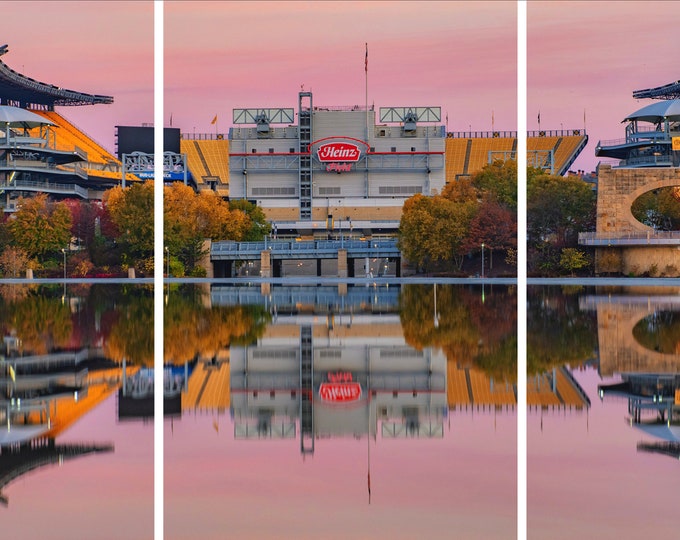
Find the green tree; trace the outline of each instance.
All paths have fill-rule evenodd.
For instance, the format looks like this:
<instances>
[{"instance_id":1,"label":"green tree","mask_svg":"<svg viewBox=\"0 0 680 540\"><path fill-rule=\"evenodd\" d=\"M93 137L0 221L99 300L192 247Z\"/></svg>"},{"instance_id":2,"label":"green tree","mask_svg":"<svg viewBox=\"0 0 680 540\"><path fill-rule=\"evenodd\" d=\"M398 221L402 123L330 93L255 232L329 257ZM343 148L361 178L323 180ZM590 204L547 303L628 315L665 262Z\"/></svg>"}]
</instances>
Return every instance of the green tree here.
<instances>
[{"instance_id":1,"label":"green tree","mask_svg":"<svg viewBox=\"0 0 680 540\"><path fill-rule=\"evenodd\" d=\"M527 168L527 242L529 271L544 274L559 273L559 258L563 247L578 247L578 232L594 231L595 221L596 197L590 186L579 178L550 175L539 169Z\"/></svg>"},{"instance_id":2,"label":"green tree","mask_svg":"<svg viewBox=\"0 0 680 540\"><path fill-rule=\"evenodd\" d=\"M20 248L31 257L35 257L42 263L47 258L57 254L69 245L71 238L71 215L67 206L62 203L49 202L46 194L40 193L34 197L20 200L19 205L19 210L15 213L8 226L15 246Z\"/></svg>"},{"instance_id":3,"label":"green tree","mask_svg":"<svg viewBox=\"0 0 680 540\"><path fill-rule=\"evenodd\" d=\"M124 256L135 265L142 265L144 261L152 256L154 240L154 186L152 181L141 183L134 183L130 186L125 188L118 186L106 192L104 198L104 204L118 233L117 239L122 248Z\"/></svg>"},{"instance_id":4,"label":"green tree","mask_svg":"<svg viewBox=\"0 0 680 540\"><path fill-rule=\"evenodd\" d=\"M512 160L503 161L501 160L495 160L494 162L485 166L472 177L472 184L477 190L480 198L494 201L515 213L517 208L517 166L516 161Z\"/></svg>"},{"instance_id":5,"label":"green tree","mask_svg":"<svg viewBox=\"0 0 680 540\"><path fill-rule=\"evenodd\" d=\"M573 276L574 272L588 266L589 262L587 255L579 249L573 248L564 248L561 253L559 265L560 267Z\"/></svg>"}]
</instances>

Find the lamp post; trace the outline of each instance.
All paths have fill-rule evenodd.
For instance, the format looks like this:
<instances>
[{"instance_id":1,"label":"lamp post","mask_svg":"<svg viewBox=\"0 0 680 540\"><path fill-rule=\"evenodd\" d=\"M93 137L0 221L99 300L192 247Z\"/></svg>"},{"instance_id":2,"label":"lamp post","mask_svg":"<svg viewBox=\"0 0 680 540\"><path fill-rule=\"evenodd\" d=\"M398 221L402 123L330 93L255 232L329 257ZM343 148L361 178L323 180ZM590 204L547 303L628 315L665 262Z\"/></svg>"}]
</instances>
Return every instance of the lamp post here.
<instances>
[{"instance_id":1,"label":"lamp post","mask_svg":"<svg viewBox=\"0 0 680 540\"><path fill-rule=\"evenodd\" d=\"M67 249L63 248L61 250L63 254L64 279L63 286L62 304L64 304L66 295L66 279L67 275L66 264L66 250Z\"/></svg>"},{"instance_id":2,"label":"lamp post","mask_svg":"<svg viewBox=\"0 0 680 540\"><path fill-rule=\"evenodd\" d=\"M482 243L481 246L481 274L482 280L484 277L484 243Z\"/></svg>"},{"instance_id":3,"label":"lamp post","mask_svg":"<svg viewBox=\"0 0 680 540\"><path fill-rule=\"evenodd\" d=\"M169 253L169 249L166 245L165 247L166 257L166 277L170 278L169 268L170 264Z\"/></svg>"}]
</instances>

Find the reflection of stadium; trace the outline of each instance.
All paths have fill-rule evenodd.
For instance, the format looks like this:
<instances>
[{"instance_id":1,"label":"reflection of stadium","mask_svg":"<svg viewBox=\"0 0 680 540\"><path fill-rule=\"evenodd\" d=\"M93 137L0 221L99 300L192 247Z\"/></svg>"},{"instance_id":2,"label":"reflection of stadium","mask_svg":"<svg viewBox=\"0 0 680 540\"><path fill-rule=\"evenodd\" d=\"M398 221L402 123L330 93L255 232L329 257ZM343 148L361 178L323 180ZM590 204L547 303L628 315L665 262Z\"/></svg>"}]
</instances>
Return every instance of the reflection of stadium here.
<instances>
[{"instance_id":1,"label":"reflection of stadium","mask_svg":"<svg viewBox=\"0 0 680 540\"><path fill-rule=\"evenodd\" d=\"M300 315L291 317L281 316L254 347L231 347L230 368L231 407L235 418L236 437L248 438L295 435L295 418L299 420L302 452L313 452L315 439L331 436L360 436L367 433L374 436L379 428L383 437L415 436L424 437L443 437L443 419L446 413L446 361L442 354L430 350L418 351L406 345L401 334L399 316L355 316L337 316L332 329L327 327L325 318Z\"/></svg>"},{"instance_id":2,"label":"reflection of stadium","mask_svg":"<svg viewBox=\"0 0 680 540\"><path fill-rule=\"evenodd\" d=\"M108 361L102 360L98 350L85 349L75 352L54 353L34 356L18 354L16 337L5 338L5 346L10 354L0 360L0 388L2 392L0 399L0 422L4 426L0 433L0 446L20 446L36 439L52 439L92 408L103 401L116 389L121 377L121 370Z\"/></svg>"},{"instance_id":3,"label":"reflection of stadium","mask_svg":"<svg viewBox=\"0 0 680 540\"><path fill-rule=\"evenodd\" d=\"M120 381L120 368L113 367L112 363L101 360L100 351L85 349L75 352L68 352L39 355L21 355L21 341L15 336L7 336L4 340L6 356L0 357L0 423L3 427L0 431L0 503L7 505L7 499L1 492L2 488L22 475L42 466L61 463L66 460L93 453L113 451L113 445L106 443L85 443L55 444L55 437L112 394Z\"/></svg>"},{"instance_id":4,"label":"reflection of stadium","mask_svg":"<svg viewBox=\"0 0 680 540\"><path fill-rule=\"evenodd\" d=\"M247 345L234 345L197 360L189 375L187 389L182 398L183 414L200 411L219 414L213 426L218 430L220 414L231 410L236 438L285 438L300 441L301 451L312 451L315 439L329 437L442 437L445 419L453 414L514 412L517 402L515 383L496 379L473 365L468 358L447 358L442 351L429 348L417 350L405 341L401 318L398 287L350 287L345 292L334 286L318 287L277 286L264 291L257 287L215 286L211 290L211 304L220 306L265 304L272 316L272 321L257 341ZM541 377L528 392L533 407L558 409L587 407L589 402L577 385L562 369Z\"/></svg>"},{"instance_id":5,"label":"reflection of stadium","mask_svg":"<svg viewBox=\"0 0 680 540\"><path fill-rule=\"evenodd\" d=\"M676 372L671 374L659 373L621 373L621 383L603 384L598 387L600 398L603 399L610 394L623 396L627 398L629 419L631 425L645 434L653 437L658 440L654 442L640 441L637 446L638 451L662 453L680 459L680 373Z\"/></svg>"}]
</instances>

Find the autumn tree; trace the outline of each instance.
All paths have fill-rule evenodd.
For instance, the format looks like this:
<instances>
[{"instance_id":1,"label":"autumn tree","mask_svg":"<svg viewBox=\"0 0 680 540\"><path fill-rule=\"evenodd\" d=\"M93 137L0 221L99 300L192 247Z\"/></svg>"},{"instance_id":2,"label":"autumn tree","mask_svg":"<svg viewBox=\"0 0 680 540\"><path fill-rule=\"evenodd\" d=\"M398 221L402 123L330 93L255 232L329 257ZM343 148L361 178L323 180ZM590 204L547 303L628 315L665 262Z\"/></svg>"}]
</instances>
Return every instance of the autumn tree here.
<instances>
[{"instance_id":1,"label":"autumn tree","mask_svg":"<svg viewBox=\"0 0 680 540\"><path fill-rule=\"evenodd\" d=\"M649 191L643 194L635 200L631 208L631 212L637 220L646 225L658 230L676 230L680 229L680 201L677 197L676 193L676 188L669 187Z\"/></svg>"},{"instance_id":2,"label":"autumn tree","mask_svg":"<svg viewBox=\"0 0 680 540\"><path fill-rule=\"evenodd\" d=\"M164 188L164 225L165 243L172 257L180 262L189 273L193 272L203 254L203 240L233 240L238 241L262 239L263 222L268 228L261 210L250 203L243 205L230 205L213 191L202 191L197 194L192 188L178 182Z\"/></svg>"},{"instance_id":3,"label":"autumn tree","mask_svg":"<svg viewBox=\"0 0 680 540\"><path fill-rule=\"evenodd\" d=\"M242 241L261 241L271 230L271 226L267 221L262 208L249 201L242 199L230 201L229 208L233 211L241 210L247 217L242 238Z\"/></svg>"},{"instance_id":4,"label":"autumn tree","mask_svg":"<svg viewBox=\"0 0 680 540\"><path fill-rule=\"evenodd\" d=\"M71 239L71 215L67 206L63 203L50 202L45 193L40 193L33 198L20 199L19 208L8 225L12 237L13 245L21 249L31 258L35 258L41 262L59 253L61 249L67 248Z\"/></svg>"},{"instance_id":5,"label":"autumn tree","mask_svg":"<svg viewBox=\"0 0 680 540\"><path fill-rule=\"evenodd\" d=\"M469 224L474 213L475 203L471 201L455 202L438 195L430 197L420 194L416 194L405 202L400 223L398 245L406 259L426 270L436 263L453 263L454 268L460 269L464 254L464 241L468 233Z\"/></svg>"},{"instance_id":6,"label":"autumn tree","mask_svg":"<svg viewBox=\"0 0 680 540\"><path fill-rule=\"evenodd\" d=\"M117 239L128 262L134 265L144 264L144 260L152 257L154 244L154 187L152 181L142 183L134 183L130 186L125 188L118 186L107 191L104 196L104 204L118 233Z\"/></svg>"},{"instance_id":7,"label":"autumn tree","mask_svg":"<svg viewBox=\"0 0 680 540\"><path fill-rule=\"evenodd\" d=\"M0 255L0 269L4 277L20 277L28 268L32 268L32 264L31 259L26 251L18 247L12 246L7 246Z\"/></svg>"},{"instance_id":8,"label":"autumn tree","mask_svg":"<svg viewBox=\"0 0 680 540\"><path fill-rule=\"evenodd\" d=\"M507 255L507 250L517 246L517 228L516 213L505 207L496 200L487 200L480 205L470 223L469 232L464 245L467 250L471 252L481 251L482 243L492 254L494 250L503 250Z\"/></svg>"}]
</instances>

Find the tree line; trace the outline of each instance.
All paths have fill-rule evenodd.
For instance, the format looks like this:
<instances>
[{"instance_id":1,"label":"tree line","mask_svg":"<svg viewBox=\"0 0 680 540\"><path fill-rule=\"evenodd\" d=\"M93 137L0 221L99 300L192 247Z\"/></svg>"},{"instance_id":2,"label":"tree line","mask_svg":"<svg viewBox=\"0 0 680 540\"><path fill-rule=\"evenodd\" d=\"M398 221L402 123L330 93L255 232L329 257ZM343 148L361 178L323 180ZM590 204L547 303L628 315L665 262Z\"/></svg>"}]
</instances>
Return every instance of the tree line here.
<instances>
[{"instance_id":1,"label":"tree line","mask_svg":"<svg viewBox=\"0 0 680 540\"><path fill-rule=\"evenodd\" d=\"M4 277L22 277L28 268L40 276L60 275L65 261L69 277L105 277L125 273L132 267L141 275L152 275L154 265L154 182L133 183L125 188L118 186L106 191L101 201L83 201L72 199L51 202L44 192L30 198L20 198L17 212L7 216L0 226L0 274ZM207 270L199 264L204 254L204 239L245 241L262 239L270 228L261 209L246 201L227 202L212 191L196 192L181 182L164 187L164 242L167 258L164 262L175 276L203 276Z\"/></svg>"},{"instance_id":2,"label":"tree line","mask_svg":"<svg viewBox=\"0 0 680 540\"><path fill-rule=\"evenodd\" d=\"M517 167L514 161L495 161L470 177L449 182L440 194L429 196L418 194L405 201L399 232L399 245L405 257L422 272L441 272L456 275L468 275L471 267L476 275L480 272L480 259L484 253L487 258L484 266L487 272L493 271L493 256L502 257L506 271L516 274L517 232ZM530 275L557 275L588 271L592 264L590 252L578 246L578 233L595 230L596 196L592 188L579 177L564 177L548 174L545 170L528 167L527 172L527 270Z\"/></svg>"}]
</instances>

